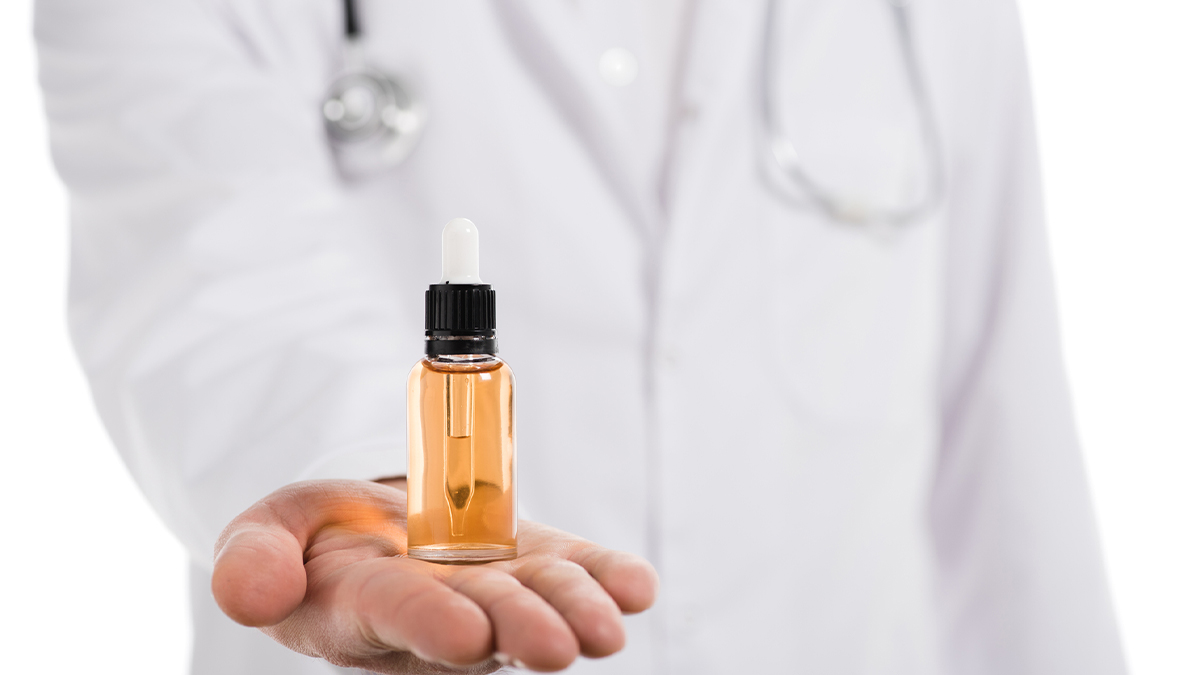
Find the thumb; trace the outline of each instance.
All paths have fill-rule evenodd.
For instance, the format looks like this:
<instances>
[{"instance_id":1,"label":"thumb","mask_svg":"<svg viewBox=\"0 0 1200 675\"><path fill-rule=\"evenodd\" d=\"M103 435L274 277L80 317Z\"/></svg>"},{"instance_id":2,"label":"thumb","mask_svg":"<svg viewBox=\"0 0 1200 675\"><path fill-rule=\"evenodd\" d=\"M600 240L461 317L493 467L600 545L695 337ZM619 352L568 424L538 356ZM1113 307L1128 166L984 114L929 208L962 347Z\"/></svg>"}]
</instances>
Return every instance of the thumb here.
<instances>
[{"instance_id":1,"label":"thumb","mask_svg":"<svg viewBox=\"0 0 1200 675\"><path fill-rule=\"evenodd\" d=\"M286 619L304 600L308 589L304 556L310 540L324 527L345 521L361 524L404 521L403 501L396 499L401 493L391 488L364 481L323 481L292 484L271 494L231 521L219 538L215 549L212 591L216 602L225 613L240 624L257 627L274 625Z\"/></svg>"},{"instance_id":2,"label":"thumb","mask_svg":"<svg viewBox=\"0 0 1200 675\"><path fill-rule=\"evenodd\" d=\"M298 607L306 594L307 582L303 558L305 545L289 531L274 524L254 522L255 517L260 516L257 505L228 525L217 548L212 579L212 591L219 608L240 624L258 627L273 625L284 620Z\"/></svg>"}]
</instances>

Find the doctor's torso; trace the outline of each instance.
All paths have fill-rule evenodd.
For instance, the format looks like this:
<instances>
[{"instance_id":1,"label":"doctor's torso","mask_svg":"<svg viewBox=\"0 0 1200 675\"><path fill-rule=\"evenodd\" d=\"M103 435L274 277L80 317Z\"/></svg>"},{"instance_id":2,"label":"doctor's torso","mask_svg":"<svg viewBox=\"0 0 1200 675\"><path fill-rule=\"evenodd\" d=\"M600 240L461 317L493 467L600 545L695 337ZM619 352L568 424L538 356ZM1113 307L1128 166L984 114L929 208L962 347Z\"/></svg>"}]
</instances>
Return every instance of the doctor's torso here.
<instances>
[{"instance_id":1,"label":"doctor's torso","mask_svg":"<svg viewBox=\"0 0 1200 675\"><path fill-rule=\"evenodd\" d=\"M340 3L330 0L207 0L193 25L174 27L169 10L125 0L127 21L151 11L175 32L180 78L138 52L131 59L172 92L95 123L147 155L129 164L147 187L112 198L84 163L59 162L76 199L72 327L106 422L144 491L193 552L244 505L222 495L261 496L273 481L318 476L324 448L375 447L403 467L404 376L421 354L424 289L437 279L440 224L460 215L480 224L482 279L496 288L499 352L516 373L517 496L522 515L650 559L662 577L661 597L652 611L628 619L628 647L614 658L576 663L579 673L942 673L952 649L997 626L1018 632L1003 607L1042 606L1005 568L1019 602L979 596L992 558L967 556L1039 522L1020 510L1045 503L1047 490L983 486L983 507L972 501L978 475L1025 477L1027 456L993 465L943 462L949 432L956 447L1073 447L1056 358L1026 86L1015 12L1007 1L913 0L912 42L942 145L929 157L891 8L884 0L795 0L767 25L765 2L510 1L425 3L360 0L363 47L371 65L408 81L429 113L421 138L400 166L363 172L329 149L320 117L325 89L343 66ZM902 227L867 227L833 221L778 174L764 139L763 87L773 87L779 120L806 171L833 194L894 207L927 189L930 161L945 163L948 193L935 209ZM324 672L332 666L292 654L224 618L210 599L200 561L193 571L197 672ZM1047 378L1044 420L1025 408L1025 354ZM930 495L943 479L953 502L997 527L961 527ZM1068 542L1038 560L1090 559L1090 542L1055 533L1036 542ZM61 48L52 29L76 20L43 8L39 30L44 54ZM256 367L288 348L303 354L308 372ZM48 110L62 129L72 117L56 113L55 60L47 59ZM952 580L961 594L936 589L939 570L962 569ZM1086 504L1085 490L1070 482L1063 502ZM243 404L263 413L248 423L238 417ZM763 54L768 29L780 50ZM765 59L773 59L775 81L763 77Z\"/></svg>"}]
</instances>

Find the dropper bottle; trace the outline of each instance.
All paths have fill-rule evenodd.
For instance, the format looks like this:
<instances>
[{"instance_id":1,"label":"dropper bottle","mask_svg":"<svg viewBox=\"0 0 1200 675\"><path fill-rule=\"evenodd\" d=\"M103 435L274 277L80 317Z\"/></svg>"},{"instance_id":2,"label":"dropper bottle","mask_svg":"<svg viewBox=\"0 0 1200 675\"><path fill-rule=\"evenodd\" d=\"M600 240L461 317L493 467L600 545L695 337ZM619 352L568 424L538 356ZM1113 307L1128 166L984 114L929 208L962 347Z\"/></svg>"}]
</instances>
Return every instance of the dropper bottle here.
<instances>
[{"instance_id":1,"label":"dropper bottle","mask_svg":"<svg viewBox=\"0 0 1200 675\"><path fill-rule=\"evenodd\" d=\"M509 367L497 356L495 292L479 278L478 228L470 221L461 217L446 224L442 236L442 279L426 291L426 356L411 370L408 386L409 471L408 476L408 557L435 562L483 562L517 557L514 497L513 375Z\"/></svg>"}]
</instances>

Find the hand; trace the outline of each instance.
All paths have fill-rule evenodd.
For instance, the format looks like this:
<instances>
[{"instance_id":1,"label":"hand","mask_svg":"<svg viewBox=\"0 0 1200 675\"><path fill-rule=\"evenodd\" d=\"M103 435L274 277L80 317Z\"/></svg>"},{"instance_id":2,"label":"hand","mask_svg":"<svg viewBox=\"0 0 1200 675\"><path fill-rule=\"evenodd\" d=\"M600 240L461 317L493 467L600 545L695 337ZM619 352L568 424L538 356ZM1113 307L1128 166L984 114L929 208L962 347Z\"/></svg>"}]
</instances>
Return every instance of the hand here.
<instances>
[{"instance_id":1,"label":"hand","mask_svg":"<svg viewBox=\"0 0 1200 675\"><path fill-rule=\"evenodd\" d=\"M518 559L475 566L439 565L406 558L406 491L372 482L323 480L292 484L273 493L230 522L217 542L212 590L221 609L240 624L257 627L288 648L344 666L391 674L452 672L488 673L507 663L542 671L563 670L579 655L597 657L613 654L625 645L621 613L642 612L654 602L658 577L647 561L633 554L613 551L544 525L521 520L518 531Z\"/></svg>"}]
</instances>

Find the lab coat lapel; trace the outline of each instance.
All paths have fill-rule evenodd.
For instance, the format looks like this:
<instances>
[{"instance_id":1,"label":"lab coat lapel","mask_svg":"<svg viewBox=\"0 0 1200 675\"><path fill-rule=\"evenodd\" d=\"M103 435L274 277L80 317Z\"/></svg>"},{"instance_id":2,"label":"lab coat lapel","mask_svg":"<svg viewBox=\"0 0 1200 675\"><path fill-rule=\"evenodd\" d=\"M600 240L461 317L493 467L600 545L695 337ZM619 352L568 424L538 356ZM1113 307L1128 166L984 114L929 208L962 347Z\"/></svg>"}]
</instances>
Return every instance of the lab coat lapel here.
<instances>
[{"instance_id":1,"label":"lab coat lapel","mask_svg":"<svg viewBox=\"0 0 1200 675\"><path fill-rule=\"evenodd\" d=\"M543 0L497 0L498 14L514 50L545 89L595 160L598 170L635 226L648 233L654 221L654 211L649 191L640 188L636 180L634 160L628 149L628 140L622 136L618 110L598 76L595 60L598 50L589 48L593 40L580 20L564 2Z\"/></svg>"}]
</instances>

